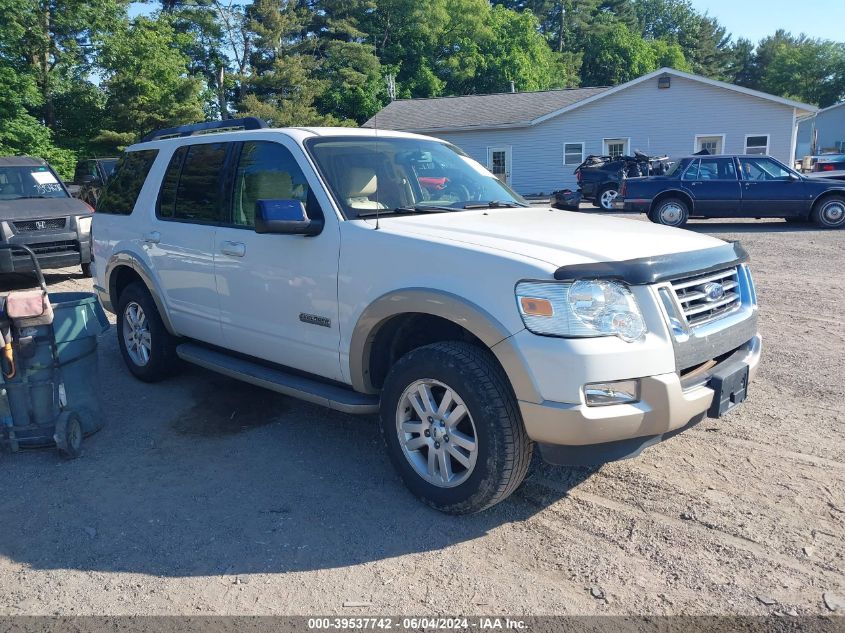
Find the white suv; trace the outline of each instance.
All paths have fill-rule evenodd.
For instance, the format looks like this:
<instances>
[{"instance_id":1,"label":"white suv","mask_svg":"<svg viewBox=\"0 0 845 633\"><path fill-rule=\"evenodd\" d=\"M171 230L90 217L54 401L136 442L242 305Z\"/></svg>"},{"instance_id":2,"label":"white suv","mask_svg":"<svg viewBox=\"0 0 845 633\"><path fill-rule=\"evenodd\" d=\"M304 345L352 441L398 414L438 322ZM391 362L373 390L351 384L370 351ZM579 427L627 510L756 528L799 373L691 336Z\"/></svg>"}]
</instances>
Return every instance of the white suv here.
<instances>
[{"instance_id":1,"label":"white suv","mask_svg":"<svg viewBox=\"0 0 845 633\"><path fill-rule=\"evenodd\" d=\"M699 234L640 222L532 207L460 149L440 140L406 133L340 128L267 129L260 120L248 119L164 130L127 149L99 206L93 229L97 292L106 308L117 313L120 349L131 372L141 380L158 381L176 369L179 359L286 394L349 413L380 413L382 433L391 459L410 490L432 506L451 513L475 512L503 500L519 486L527 471L535 442L547 461L562 464L598 463L630 456L708 416L717 417L743 400L760 358L756 296L742 246ZM222 125L246 129L205 133Z\"/></svg>"}]
</instances>

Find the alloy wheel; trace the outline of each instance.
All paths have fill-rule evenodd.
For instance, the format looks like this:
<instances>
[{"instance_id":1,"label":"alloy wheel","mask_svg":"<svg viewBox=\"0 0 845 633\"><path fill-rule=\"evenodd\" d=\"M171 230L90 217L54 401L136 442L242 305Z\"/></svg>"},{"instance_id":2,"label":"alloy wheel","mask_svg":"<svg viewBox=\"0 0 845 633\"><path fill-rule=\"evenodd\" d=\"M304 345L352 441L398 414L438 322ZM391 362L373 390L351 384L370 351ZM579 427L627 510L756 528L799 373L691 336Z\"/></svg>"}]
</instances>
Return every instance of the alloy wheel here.
<instances>
[{"instance_id":1,"label":"alloy wheel","mask_svg":"<svg viewBox=\"0 0 845 633\"><path fill-rule=\"evenodd\" d=\"M449 488L462 484L469 478L475 468L478 456L478 439L475 426L466 404L454 390L442 382L432 379L422 379L414 382L405 389L399 400L396 412L396 429L403 454L416 473L426 481L438 487Z\"/></svg>"},{"instance_id":2,"label":"alloy wheel","mask_svg":"<svg viewBox=\"0 0 845 633\"><path fill-rule=\"evenodd\" d=\"M122 332L126 349L133 363L139 366L145 366L149 362L151 353L151 335L148 322L143 308L136 302L132 301L127 304L124 310Z\"/></svg>"},{"instance_id":3,"label":"alloy wheel","mask_svg":"<svg viewBox=\"0 0 845 633\"><path fill-rule=\"evenodd\" d=\"M600 199L600 203L603 209L607 210L611 210L613 202L618 195L618 191L611 189L609 189L604 191L601 195Z\"/></svg>"}]
</instances>

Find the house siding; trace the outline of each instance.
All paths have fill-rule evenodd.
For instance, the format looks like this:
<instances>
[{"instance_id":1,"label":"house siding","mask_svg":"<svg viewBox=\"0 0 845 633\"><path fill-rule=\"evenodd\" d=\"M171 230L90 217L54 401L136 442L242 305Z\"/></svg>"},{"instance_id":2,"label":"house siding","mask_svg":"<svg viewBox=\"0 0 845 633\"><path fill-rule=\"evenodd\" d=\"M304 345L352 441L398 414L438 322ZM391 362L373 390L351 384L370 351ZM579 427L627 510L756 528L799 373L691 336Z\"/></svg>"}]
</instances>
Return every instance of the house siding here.
<instances>
[{"instance_id":1,"label":"house siding","mask_svg":"<svg viewBox=\"0 0 845 633\"><path fill-rule=\"evenodd\" d=\"M812 132L814 127L818 130L817 139L818 144L817 152L821 152L835 150L838 142L845 144L845 104L819 112L815 117L804 120L800 123L799 128L797 154L798 159L811 152Z\"/></svg>"},{"instance_id":2,"label":"house siding","mask_svg":"<svg viewBox=\"0 0 845 633\"><path fill-rule=\"evenodd\" d=\"M769 154L787 163L792 151L793 107L679 77L672 76L670 89L657 89L657 78L630 87L531 127L507 129L440 133L435 135L460 147L482 164L488 165L487 147L509 147L511 152L511 186L521 194L549 193L565 187L576 188L574 166L563 166L563 146L565 142L585 144L585 155L603 153L603 138L630 138L629 151L639 150L649 154L687 155L694 152L695 135L725 135L723 153L744 153L746 135L769 135Z\"/></svg>"}]
</instances>

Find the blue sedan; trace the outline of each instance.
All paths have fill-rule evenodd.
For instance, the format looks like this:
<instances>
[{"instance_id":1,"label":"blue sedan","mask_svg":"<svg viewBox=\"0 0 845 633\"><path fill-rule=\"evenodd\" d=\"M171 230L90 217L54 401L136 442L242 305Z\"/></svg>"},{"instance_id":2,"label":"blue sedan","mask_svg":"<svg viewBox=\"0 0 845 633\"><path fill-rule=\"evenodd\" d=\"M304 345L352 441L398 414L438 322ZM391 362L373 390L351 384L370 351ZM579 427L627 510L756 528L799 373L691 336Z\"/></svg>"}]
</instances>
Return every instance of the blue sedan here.
<instances>
[{"instance_id":1,"label":"blue sedan","mask_svg":"<svg viewBox=\"0 0 845 633\"><path fill-rule=\"evenodd\" d=\"M823 228L840 228L845 226L845 182L803 176L771 157L760 155L717 155L713 156L690 156L677 161L667 175L625 179L614 205L616 209L646 213L652 222L676 227L684 225L690 218L779 217L795 222L811 221Z\"/></svg>"}]
</instances>

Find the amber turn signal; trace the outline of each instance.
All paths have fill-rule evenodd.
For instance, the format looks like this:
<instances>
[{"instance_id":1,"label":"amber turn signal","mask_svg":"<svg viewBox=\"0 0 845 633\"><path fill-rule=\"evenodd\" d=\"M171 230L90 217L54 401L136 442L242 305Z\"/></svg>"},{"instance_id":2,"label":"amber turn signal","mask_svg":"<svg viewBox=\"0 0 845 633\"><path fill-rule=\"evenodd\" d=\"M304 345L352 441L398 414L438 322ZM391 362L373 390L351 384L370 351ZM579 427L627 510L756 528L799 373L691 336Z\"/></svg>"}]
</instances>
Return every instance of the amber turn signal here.
<instances>
[{"instance_id":1,"label":"amber turn signal","mask_svg":"<svg viewBox=\"0 0 845 633\"><path fill-rule=\"evenodd\" d=\"M526 297L520 297L520 306L523 314L530 316L549 317L554 316L554 310L550 301L542 298Z\"/></svg>"}]
</instances>

